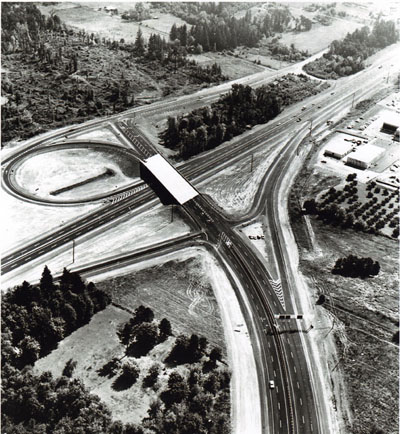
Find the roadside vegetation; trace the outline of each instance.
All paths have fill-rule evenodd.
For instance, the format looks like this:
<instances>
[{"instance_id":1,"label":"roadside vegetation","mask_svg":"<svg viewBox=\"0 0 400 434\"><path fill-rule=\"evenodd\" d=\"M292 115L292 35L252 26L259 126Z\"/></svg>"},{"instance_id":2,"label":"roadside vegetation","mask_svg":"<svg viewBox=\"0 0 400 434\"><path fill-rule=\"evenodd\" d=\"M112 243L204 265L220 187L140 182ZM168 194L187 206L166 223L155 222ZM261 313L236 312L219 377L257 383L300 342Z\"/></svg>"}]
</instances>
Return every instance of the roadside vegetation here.
<instances>
[{"instance_id":1,"label":"roadside vegetation","mask_svg":"<svg viewBox=\"0 0 400 434\"><path fill-rule=\"evenodd\" d=\"M3 143L12 139L27 138L52 128L126 110L141 101L140 97L160 97L172 94L186 93L210 83L218 83L227 79L216 64L202 67L187 58L187 50L175 43L166 41L158 35L151 35L147 45L139 29L134 43L112 40L67 27L54 13L45 18L34 4L18 4L6 3L2 9L2 95L5 99L1 112Z\"/></svg>"},{"instance_id":2,"label":"roadside vegetation","mask_svg":"<svg viewBox=\"0 0 400 434\"><path fill-rule=\"evenodd\" d=\"M351 75L365 68L365 60L378 51L398 41L399 37L399 33L396 29L394 22L377 19L372 30L366 26L356 30L352 33L348 33L346 37L340 41L336 40L331 43L329 51L320 58L306 64L303 68L306 72L319 78L328 79L336 79L343 76Z\"/></svg>"},{"instance_id":3,"label":"roadside vegetation","mask_svg":"<svg viewBox=\"0 0 400 434\"><path fill-rule=\"evenodd\" d=\"M178 117L169 117L167 127L160 135L163 145L176 151L178 156L185 159L206 150L212 149L251 128L255 125L265 123L277 116L284 107L299 101L309 96L314 95L326 88L327 85L310 79L303 75L288 74L272 83L254 89L248 86L234 84L228 94L221 96L219 100L210 106L197 109L186 115Z\"/></svg>"}]
</instances>

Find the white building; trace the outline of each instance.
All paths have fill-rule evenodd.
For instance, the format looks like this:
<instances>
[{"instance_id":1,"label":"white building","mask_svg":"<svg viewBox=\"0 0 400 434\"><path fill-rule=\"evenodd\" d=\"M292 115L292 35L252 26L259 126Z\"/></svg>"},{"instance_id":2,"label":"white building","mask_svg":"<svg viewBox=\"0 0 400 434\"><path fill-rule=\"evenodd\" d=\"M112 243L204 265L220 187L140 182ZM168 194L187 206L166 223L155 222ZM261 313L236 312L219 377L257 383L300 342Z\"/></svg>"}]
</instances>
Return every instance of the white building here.
<instances>
[{"instance_id":1,"label":"white building","mask_svg":"<svg viewBox=\"0 0 400 434\"><path fill-rule=\"evenodd\" d=\"M368 144L361 146L355 150L355 152L350 154L347 158L347 164L357 167L365 169L375 162L381 155L384 151L384 149L373 145Z\"/></svg>"},{"instance_id":2,"label":"white building","mask_svg":"<svg viewBox=\"0 0 400 434\"><path fill-rule=\"evenodd\" d=\"M353 149L354 145L350 143L342 141L334 141L329 144L325 147L324 155L333 157L339 159L343 158L345 156L350 153Z\"/></svg>"}]
</instances>

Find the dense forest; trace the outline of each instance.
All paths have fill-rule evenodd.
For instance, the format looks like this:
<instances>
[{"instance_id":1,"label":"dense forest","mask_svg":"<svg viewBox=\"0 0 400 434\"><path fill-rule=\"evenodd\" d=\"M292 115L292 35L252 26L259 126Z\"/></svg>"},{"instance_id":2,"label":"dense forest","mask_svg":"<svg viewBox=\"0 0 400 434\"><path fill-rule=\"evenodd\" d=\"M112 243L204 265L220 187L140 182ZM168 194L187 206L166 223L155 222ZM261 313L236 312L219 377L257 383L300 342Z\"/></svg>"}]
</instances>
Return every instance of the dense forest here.
<instances>
[{"instance_id":1,"label":"dense forest","mask_svg":"<svg viewBox=\"0 0 400 434\"><path fill-rule=\"evenodd\" d=\"M366 26L356 30L352 33L348 33L344 39L340 41L336 40L331 43L329 51L320 58L312 62L308 63L303 67L306 72L320 78L331 79L335 79L353 74L365 68L365 59L380 50L398 41L399 37L399 33L396 29L394 22L378 19L375 23L372 31Z\"/></svg>"},{"instance_id":2,"label":"dense forest","mask_svg":"<svg viewBox=\"0 0 400 434\"><path fill-rule=\"evenodd\" d=\"M141 434L132 426L132 430L114 431L110 413L97 397L89 393L79 380L71 380L66 376L54 379L50 373L37 375L32 371L31 367L37 359L46 355L57 346L58 342L89 321L95 313L105 308L110 301L109 297L102 291L97 289L93 283L86 284L77 273L72 273L65 269L58 283L54 281L50 271L45 266L39 285L32 286L26 281L3 295L1 307L2 351L2 431L9 433L91 433L96 434L100 432Z\"/></svg>"},{"instance_id":3,"label":"dense forest","mask_svg":"<svg viewBox=\"0 0 400 434\"><path fill-rule=\"evenodd\" d=\"M265 13L260 16L252 17L251 11L247 10L243 18L237 18L233 15L237 8L228 3L181 3L179 7L174 9L174 14L192 25L189 32L186 25L178 27L174 25L170 30L170 40L179 40L182 45L188 47L196 52L231 50L239 46L255 47L263 37L273 36L276 32L282 32L288 30L293 18L288 8L279 5L271 5Z\"/></svg>"},{"instance_id":4,"label":"dense forest","mask_svg":"<svg viewBox=\"0 0 400 434\"><path fill-rule=\"evenodd\" d=\"M155 362L150 366L142 380L140 387L145 390L149 388L158 395L140 426L114 420L110 411L100 398L90 392L79 378L72 378L76 363L71 359L66 363L61 377L55 377L49 372L38 373L32 366L37 359L45 356L56 347L59 342L78 328L88 323L95 313L105 308L110 302L110 298L92 283L85 283L79 274L64 269L59 281L55 282L49 269L45 266L39 285L30 285L27 281L4 294L2 301L1 311L2 331L2 431L11 434L39 433L48 434L96 434L100 433L117 434L167 433L184 434L203 433L224 434L230 433L230 374L226 367L219 347L210 347L207 339L194 334L190 336L180 335L173 339L171 349L163 363ZM128 321L118 329L117 334L125 349L125 355L107 360L97 372L99 376L113 378L112 387L116 392L132 387L138 382L140 367L136 360L146 355L155 347L173 336L171 325L166 317L156 322L152 309L139 305ZM165 367L169 368L168 378L161 383L160 376L165 377ZM180 366L186 369L175 369Z\"/></svg>"},{"instance_id":5,"label":"dense forest","mask_svg":"<svg viewBox=\"0 0 400 434\"><path fill-rule=\"evenodd\" d=\"M247 86L235 84L229 93L223 96L210 106L197 109L186 115L178 117L169 117L167 127L160 135L162 142L166 147L178 151L178 156L187 158L206 150L212 149L224 142L229 140L255 125L267 122L279 114L284 107L319 92L327 86L321 86L319 82L312 80L303 75L289 74L271 83L256 89Z\"/></svg>"},{"instance_id":6,"label":"dense forest","mask_svg":"<svg viewBox=\"0 0 400 434\"><path fill-rule=\"evenodd\" d=\"M124 110L136 104L136 96L145 90L160 97L179 91L188 91L205 83L218 83L225 79L218 65L202 67L187 58L185 49L174 42L166 41L153 34L146 45L140 30L134 43L127 43L122 39L118 41L99 37L95 34L69 28L55 14L45 17L33 3L3 3L2 8L2 93L3 101L1 116L3 142L17 138L27 138L49 129Z\"/></svg>"}]
</instances>

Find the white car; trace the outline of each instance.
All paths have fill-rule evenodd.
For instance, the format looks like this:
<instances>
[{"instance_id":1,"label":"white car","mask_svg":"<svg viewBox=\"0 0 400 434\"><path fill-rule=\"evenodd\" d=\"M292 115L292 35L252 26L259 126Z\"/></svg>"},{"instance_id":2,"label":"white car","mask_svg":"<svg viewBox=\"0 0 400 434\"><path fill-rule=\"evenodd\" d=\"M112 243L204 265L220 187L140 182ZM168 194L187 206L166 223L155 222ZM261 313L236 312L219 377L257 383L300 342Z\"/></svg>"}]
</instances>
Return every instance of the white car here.
<instances>
[{"instance_id":1,"label":"white car","mask_svg":"<svg viewBox=\"0 0 400 434\"><path fill-rule=\"evenodd\" d=\"M270 389L274 389L275 387L275 385L274 380L270 380L269 383L269 387Z\"/></svg>"}]
</instances>

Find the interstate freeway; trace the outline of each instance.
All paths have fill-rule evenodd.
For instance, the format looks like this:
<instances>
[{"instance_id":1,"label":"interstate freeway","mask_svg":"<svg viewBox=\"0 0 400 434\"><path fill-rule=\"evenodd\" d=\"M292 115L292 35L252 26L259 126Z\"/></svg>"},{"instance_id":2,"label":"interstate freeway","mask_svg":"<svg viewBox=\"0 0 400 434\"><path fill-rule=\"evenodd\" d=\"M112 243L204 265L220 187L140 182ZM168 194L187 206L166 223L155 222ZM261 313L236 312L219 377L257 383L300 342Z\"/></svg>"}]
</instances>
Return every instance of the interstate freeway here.
<instances>
[{"instance_id":1,"label":"interstate freeway","mask_svg":"<svg viewBox=\"0 0 400 434\"><path fill-rule=\"evenodd\" d=\"M185 209L198 223L208 237L208 242L217 243L221 252L246 289L257 319L251 329L253 339L258 340L259 353L256 357L263 402L263 426L267 432L329 432L320 417L303 352L303 346L298 334L287 333L288 328L276 322L272 314L291 311L290 297L286 297L285 310L273 290L268 272L249 246L245 243L233 228L232 222L223 217L203 196L185 205ZM97 214L92 213L35 242L7 255L3 260L3 273L8 272L70 240L124 214L127 210L153 206L157 200L152 192L147 189L135 195L112 205L102 207ZM288 128L299 127L299 133L307 131L308 123L294 124L292 117L293 109L289 109L280 125L267 126L256 133L252 133L229 148L225 146L192 160L180 167L181 172L196 185L205 178L250 153L267 142L274 146L281 146L280 138ZM348 109L352 103L353 93L358 89L357 101L373 94L382 82L382 75L375 67L354 78L353 83L344 81L336 86L333 100L330 90L309 100L307 111L301 113L302 120L313 119L315 128L321 128L329 118L339 111ZM300 138L291 142L274 162L261 184L251 211L242 219L249 219L265 207L265 198L271 203L269 209L273 209L280 173L294 156L293 151L299 143ZM286 272L283 259L278 261L285 295L291 289L287 285ZM272 240L280 257L279 246L282 241L277 229ZM267 388L269 378L276 378L277 389L273 392ZM201 216L204 211L213 219L212 224ZM268 216L277 224L277 216L273 213ZM44 141L51 142L51 135L47 135Z\"/></svg>"}]
</instances>

